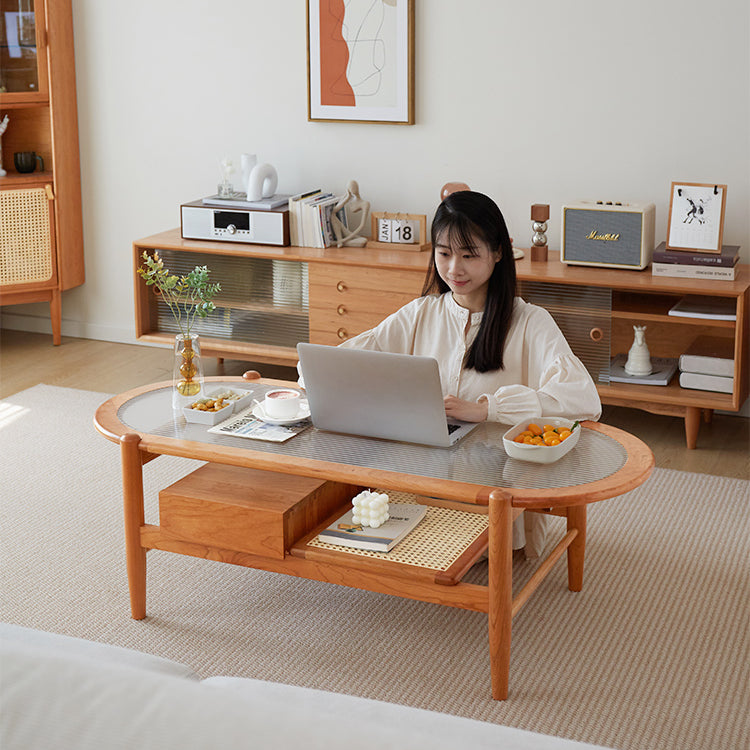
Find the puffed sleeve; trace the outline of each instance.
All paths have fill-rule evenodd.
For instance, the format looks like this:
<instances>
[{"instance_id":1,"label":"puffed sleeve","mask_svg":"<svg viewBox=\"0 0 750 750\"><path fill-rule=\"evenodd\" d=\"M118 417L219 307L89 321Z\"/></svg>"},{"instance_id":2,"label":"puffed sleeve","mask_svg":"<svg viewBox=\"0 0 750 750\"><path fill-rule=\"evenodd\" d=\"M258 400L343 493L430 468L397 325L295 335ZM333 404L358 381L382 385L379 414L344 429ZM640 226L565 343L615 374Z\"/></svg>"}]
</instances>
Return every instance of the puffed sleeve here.
<instances>
[{"instance_id":1,"label":"puffed sleeve","mask_svg":"<svg viewBox=\"0 0 750 750\"><path fill-rule=\"evenodd\" d=\"M526 304L524 314L516 323L505 350L506 365L510 369L519 367L520 376L514 384L502 385L492 393L482 394L488 403L488 420L514 424L532 416L562 416L580 419L598 420L601 414L601 403L593 380L580 359L574 355L563 335L549 313L542 308Z\"/></svg>"}]
</instances>

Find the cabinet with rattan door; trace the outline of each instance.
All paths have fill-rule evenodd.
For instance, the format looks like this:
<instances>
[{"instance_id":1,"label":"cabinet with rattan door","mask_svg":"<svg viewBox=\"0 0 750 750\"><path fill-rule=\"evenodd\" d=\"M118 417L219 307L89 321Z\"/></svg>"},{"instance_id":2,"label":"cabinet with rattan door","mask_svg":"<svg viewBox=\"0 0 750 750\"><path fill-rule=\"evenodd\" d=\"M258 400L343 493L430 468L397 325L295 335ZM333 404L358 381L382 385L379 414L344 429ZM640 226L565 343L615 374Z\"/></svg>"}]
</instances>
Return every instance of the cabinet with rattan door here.
<instances>
[{"instance_id":1,"label":"cabinet with rattan door","mask_svg":"<svg viewBox=\"0 0 750 750\"><path fill-rule=\"evenodd\" d=\"M3 218L0 234L0 305L49 302L53 344L61 342L61 293L84 283L83 234L71 0L0 0L0 173L0 208Z\"/></svg>"}]
</instances>

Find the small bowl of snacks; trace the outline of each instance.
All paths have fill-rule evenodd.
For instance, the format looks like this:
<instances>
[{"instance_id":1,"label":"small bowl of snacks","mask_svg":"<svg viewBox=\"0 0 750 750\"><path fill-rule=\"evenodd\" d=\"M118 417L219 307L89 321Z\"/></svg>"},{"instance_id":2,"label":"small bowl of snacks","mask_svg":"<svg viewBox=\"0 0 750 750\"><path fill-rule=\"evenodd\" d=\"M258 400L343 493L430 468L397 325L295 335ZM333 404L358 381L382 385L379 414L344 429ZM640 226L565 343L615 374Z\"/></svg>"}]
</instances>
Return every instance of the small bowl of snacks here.
<instances>
[{"instance_id":1,"label":"small bowl of snacks","mask_svg":"<svg viewBox=\"0 0 750 750\"><path fill-rule=\"evenodd\" d=\"M231 416L234 408L234 402L221 398L206 397L198 399L182 409L185 417L188 422L200 423L204 424L215 425Z\"/></svg>"},{"instance_id":2,"label":"small bowl of snacks","mask_svg":"<svg viewBox=\"0 0 750 750\"><path fill-rule=\"evenodd\" d=\"M252 391L230 389L224 388L211 393L207 394L208 397L214 399L222 399L227 402L232 402L234 413L238 413L248 406L252 399Z\"/></svg>"},{"instance_id":3,"label":"small bowl of snacks","mask_svg":"<svg viewBox=\"0 0 750 750\"><path fill-rule=\"evenodd\" d=\"M541 417L520 422L506 432L503 437L504 446L508 456L521 460L545 464L557 461L574 448L580 438L581 428L579 421L567 418Z\"/></svg>"}]
</instances>

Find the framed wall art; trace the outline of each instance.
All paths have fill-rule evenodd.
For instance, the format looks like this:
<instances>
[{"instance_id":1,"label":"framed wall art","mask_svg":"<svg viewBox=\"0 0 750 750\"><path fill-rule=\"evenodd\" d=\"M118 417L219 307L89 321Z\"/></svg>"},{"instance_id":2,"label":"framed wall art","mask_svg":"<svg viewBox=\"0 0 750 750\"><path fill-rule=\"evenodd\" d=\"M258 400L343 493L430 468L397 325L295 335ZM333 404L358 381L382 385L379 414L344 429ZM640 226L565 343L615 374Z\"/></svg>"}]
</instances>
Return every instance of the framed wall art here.
<instances>
[{"instance_id":1,"label":"framed wall art","mask_svg":"<svg viewBox=\"0 0 750 750\"><path fill-rule=\"evenodd\" d=\"M309 121L325 121L414 124L414 0L307 0L308 117Z\"/></svg>"},{"instance_id":2,"label":"framed wall art","mask_svg":"<svg viewBox=\"0 0 750 750\"><path fill-rule=\"evenodd\" d=\"M675 250L685 250L712 253L720 253L722 248L723 228L726 200L726 185L672 182L671 189L667 241L667 248Z\"/></svg>"}]
</instances>

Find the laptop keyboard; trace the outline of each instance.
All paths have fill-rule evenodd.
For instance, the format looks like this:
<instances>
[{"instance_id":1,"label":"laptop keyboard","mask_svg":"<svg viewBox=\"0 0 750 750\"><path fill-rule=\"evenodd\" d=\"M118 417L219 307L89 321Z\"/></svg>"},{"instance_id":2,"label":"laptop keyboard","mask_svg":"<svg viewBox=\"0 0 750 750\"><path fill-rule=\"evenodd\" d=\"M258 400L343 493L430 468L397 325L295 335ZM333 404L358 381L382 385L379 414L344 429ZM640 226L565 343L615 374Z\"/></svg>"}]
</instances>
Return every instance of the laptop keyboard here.
<instances>
[{"instance_id":1,"label":"laptop keyboard","mask_svg":"<svg viewBox=\"0 0 750 750\"><path fill-rule=\"evenodd\" d=\"M453 432L461 427L459 424L447 423L447 426L449 435L453 433Z\"/></svg>"}]
</instances>

